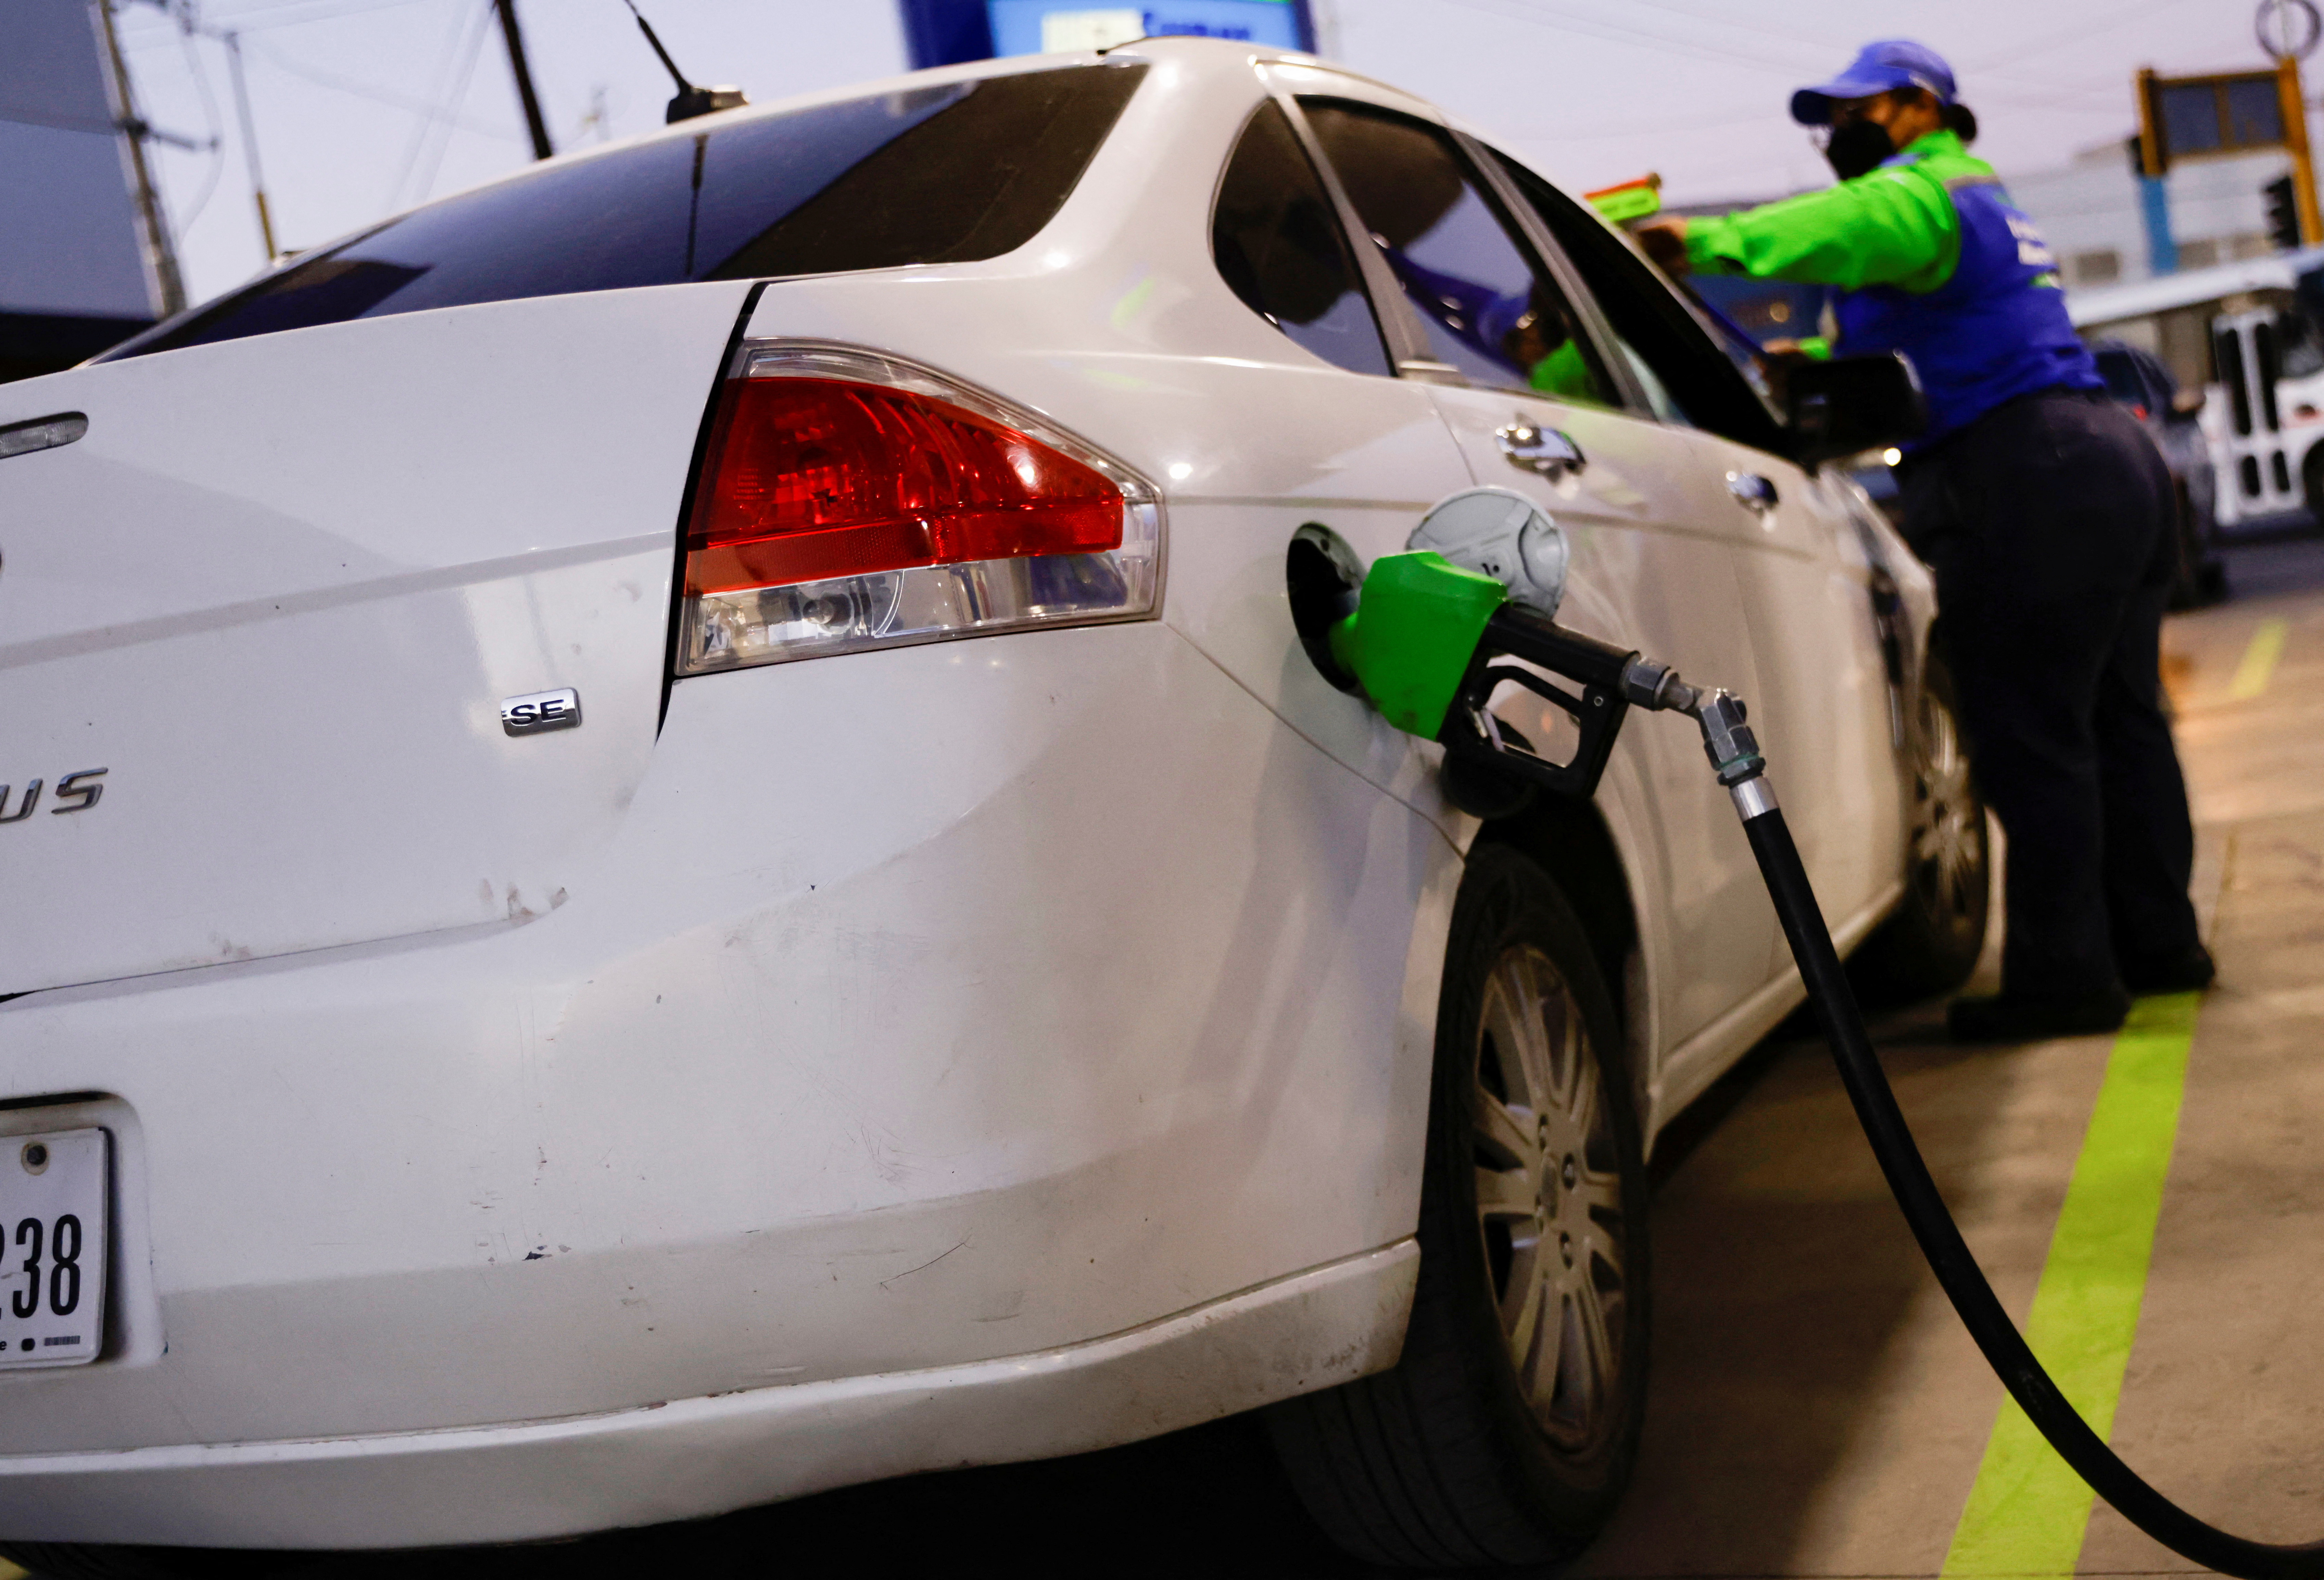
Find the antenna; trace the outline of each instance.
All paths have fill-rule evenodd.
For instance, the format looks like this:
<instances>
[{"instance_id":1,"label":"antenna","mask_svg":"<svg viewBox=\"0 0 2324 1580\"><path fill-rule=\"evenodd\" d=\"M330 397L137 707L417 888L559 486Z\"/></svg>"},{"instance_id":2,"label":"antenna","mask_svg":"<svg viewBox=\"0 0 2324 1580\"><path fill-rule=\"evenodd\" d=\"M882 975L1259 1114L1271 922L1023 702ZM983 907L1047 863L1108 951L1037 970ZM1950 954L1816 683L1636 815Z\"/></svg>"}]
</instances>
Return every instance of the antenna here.
<instances>
[{"instance_id":1,"label":"antenna","mask_svg":"<svg viewBox=\"0 0 2324 1580\"><path fill-rule=\"evenodd\" d=\"M666 113L666 125L741 106L748 102L741 89L734 86L699 87L692 83L679 69L632 0L624 0L651 48L679 89L669 103Z\"/></svg>"}]
</instances>

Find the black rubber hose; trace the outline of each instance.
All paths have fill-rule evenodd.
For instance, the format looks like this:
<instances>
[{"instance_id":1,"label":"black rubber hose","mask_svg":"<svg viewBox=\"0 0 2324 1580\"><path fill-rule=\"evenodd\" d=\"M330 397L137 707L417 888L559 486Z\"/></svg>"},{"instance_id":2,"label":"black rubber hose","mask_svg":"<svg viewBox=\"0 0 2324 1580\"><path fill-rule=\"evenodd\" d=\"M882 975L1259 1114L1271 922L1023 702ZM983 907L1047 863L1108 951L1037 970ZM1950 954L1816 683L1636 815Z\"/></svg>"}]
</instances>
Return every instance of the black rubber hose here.
<instances>
[{"instance_id":1,"label":"black rubber hose","mask_svg":"<svg viewBox=\"0 0 2324 1580\"><path fill-rule=\"evenodd\" d=\"M2181 1557L2242 1580L2305 1580L2324 1575L2324 1542L2276 1546L2234 1536L2193 1517L2143 1480L2086 1424L2043 1369L1997 1299L1955 1224L1929 1173L1878 1060L1799 855L1779 808L1747 818L1743 825L1851 1102L1898 1205L1936 1277L1979 1348L2031 1422L2095 1492L2139 1529Z\"/></svg>"}]
</instances>

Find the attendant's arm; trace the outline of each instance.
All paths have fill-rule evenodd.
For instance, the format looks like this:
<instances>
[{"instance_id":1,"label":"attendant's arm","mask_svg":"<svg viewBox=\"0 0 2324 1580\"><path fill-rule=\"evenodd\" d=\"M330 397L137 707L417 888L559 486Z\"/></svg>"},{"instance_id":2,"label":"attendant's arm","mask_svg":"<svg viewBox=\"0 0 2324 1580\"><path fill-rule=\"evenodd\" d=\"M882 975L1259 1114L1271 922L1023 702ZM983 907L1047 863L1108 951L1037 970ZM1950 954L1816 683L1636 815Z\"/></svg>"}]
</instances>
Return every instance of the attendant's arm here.
<instances>
[{"instance_id":1,"label":"attendant's arm","mask_svg":"<svg viewBox=\"0 0 2324 1580\"><path fill-rule=\"evenodd\" d=\"M1908 167L1897 167L1726 217L1690 219L1683 233L1688 262L1696 271L1832 285L1847 290L1889 283L1917 293L1934 290L1950 278L1959 260L1960 221L1950 194L1941 183Z\"/></svg>"}]
</instances>

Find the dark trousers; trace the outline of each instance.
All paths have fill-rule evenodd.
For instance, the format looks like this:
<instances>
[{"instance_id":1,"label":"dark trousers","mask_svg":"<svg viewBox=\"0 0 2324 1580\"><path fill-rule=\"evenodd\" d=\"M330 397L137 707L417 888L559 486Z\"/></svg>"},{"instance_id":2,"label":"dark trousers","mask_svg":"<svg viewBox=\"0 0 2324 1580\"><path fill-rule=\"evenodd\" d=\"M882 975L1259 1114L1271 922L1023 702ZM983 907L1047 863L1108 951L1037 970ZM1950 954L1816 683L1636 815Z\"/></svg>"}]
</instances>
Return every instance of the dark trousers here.
<instances>
[{"instance_id":1,"label":"dark trousers","mask_svg":"<svg viewBox=\"0 0 2324 1580\"><path fill-rule=\"evenodd\" d=\"M2070 998L2119 989L2122 977L2192 949L2200 940L2188 892L2194 845L2184 783L2159 692L2159 626L2178 555L2174 494L2164 464L2143 429L2108 401L2060 390L2007 403L1904 465L1905 533L1937 574L1941 650L1951 670L1976 777L2007 835L2004 992L2015 997Z\"/></svg>"}]
</instances>

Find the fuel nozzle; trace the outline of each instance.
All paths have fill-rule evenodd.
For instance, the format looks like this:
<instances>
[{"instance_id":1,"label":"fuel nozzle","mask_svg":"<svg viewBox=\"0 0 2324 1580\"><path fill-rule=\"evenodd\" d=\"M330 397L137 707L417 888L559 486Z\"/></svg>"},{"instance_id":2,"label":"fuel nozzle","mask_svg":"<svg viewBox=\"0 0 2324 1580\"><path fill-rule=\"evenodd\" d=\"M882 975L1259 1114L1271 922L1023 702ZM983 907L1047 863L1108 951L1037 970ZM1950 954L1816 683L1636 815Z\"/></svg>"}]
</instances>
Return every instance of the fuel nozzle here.
<instances>
[{"instance_id":1,"label":"fuel nozzle","mask_svg":"<svg viewBox=\"0 0 2324 1580\"><path fill-rule=\"evenodd\" d=\"M1425 549L1382 557L1366 572L1349 547L1327 528L1310 523L1296 533L1286 561L1292 611L1304 646L1323 676L1341 689L1363 696L1396 727L1444 745L1443 789L1452 804L1482 818L1510 815L1539 790L1582 799L1595 792L1628 708L1683 712L1698 718L1722 783L1738 784L1764 768L1738 698L1690 686L1666 664L1561 626L1541 606L1555 596L1516 600L1505 580ZM1573 725L1577 744L1564 762L1552 760L1490 710L1494 694L1511 684L1562 710Z\"/></svg>"},{"instance_id":2,"label":"fuel nozzle","mask_svg":"<svg viewBox=\"0 0 2324 1580\"><path fill-rule=\"evenodd\" d=\"M1559 625L1537 608L1514 602L1503 582L1425 550L1382 557L1366 573L1329 530L1307 526L1295 538L1286 564L1294 615L1307 651L1333 684L1366 697L1392 725L1445 746L1444 790L1455 805L1480 817L1504 816L1519 808L1536 789L1579 799L1593 794L1628 707L1688 708L1697 695L1666 667ZM1494 693L1511 683L1556 707L1572 721L1578 740L1567 761L1552 761L1489 710Z\"/></svg>"}]
</instances>

